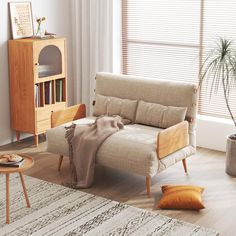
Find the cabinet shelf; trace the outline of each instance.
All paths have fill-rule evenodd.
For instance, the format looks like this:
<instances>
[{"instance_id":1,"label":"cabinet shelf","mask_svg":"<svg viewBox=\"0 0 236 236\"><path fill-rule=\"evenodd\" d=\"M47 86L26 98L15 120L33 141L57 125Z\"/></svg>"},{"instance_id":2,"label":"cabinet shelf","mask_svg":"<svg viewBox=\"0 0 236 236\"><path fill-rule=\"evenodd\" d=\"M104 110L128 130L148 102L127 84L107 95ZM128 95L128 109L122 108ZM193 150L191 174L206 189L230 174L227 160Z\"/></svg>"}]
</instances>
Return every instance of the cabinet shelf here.
<instances>
[{"instance_id":1,"label":"cabinet shelf","mask_svg":"<svg viewBox=\"0 0 236 236\"><path fill-rule=\"evenodd\" d=\"M66 78L59 78L57 79L51 80L47 80L43 82L37 83L35 85L35 106L38 107L44 107L45 105L49 105L54 104L58 102L65 102L66 100L66 89L65 91L66 85Z\"/></svg>"},{"instance_id":2,"label":"cabinet shelf","mask_svg":"<svg viewBox=\"0 0 236 236\"><path fill-rule=\"evenodd\" d=\"M64 75L66 74L58 74L60 75L55 75L47 77L41 78L36 78L35 80L35 84L38 84L44 82L55 80L67 77Z\"/></svg>"}]
</instances>

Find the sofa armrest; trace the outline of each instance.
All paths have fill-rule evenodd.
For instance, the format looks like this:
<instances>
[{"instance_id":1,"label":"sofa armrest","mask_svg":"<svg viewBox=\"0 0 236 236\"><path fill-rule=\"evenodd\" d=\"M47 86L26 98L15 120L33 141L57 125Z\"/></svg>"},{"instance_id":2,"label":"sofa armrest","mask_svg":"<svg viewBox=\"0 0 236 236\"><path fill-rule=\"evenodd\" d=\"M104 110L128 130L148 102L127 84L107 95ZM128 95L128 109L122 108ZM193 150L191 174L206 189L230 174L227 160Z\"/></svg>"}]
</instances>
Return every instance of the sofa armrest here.
<instances>
[{"instance_id":1,"label":"sofa armrest","mask_svg":"<svg viewBox=\"0 0 236 236\"><path fill-rule=\"evenodd\" d=\"M86 108L85 104L80 104L66 108L63 110L52 112L51 119L51 127L53 128L60 125L76 120L86 117Z\"/></svg>"},{"instance_id":2,"label":"sofa armrest","mask_svg":"<svg viewBox=\"0 0 236 236\"><path fill-rule=\"evenodd\" d=\"M189 145L189 139L188 128L189 126L187 121L184 121L180 123L166 129L158 133L157 142L157 154L159 158L159 159L163 158L176 151L180 149Z\"/></svg>"}]
</instances>

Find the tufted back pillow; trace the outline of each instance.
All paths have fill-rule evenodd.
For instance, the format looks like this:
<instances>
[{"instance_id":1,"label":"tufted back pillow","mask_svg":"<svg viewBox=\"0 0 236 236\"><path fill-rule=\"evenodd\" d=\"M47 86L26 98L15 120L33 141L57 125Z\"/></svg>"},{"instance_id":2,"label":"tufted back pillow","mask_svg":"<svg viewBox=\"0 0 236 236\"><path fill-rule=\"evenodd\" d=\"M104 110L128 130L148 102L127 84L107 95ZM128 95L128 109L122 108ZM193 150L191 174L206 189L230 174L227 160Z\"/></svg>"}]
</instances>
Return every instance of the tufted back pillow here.
<instances>
[{"instance_id":1,"label":"tufted back pillow","mask_svg":"<svg viewBox=\"0 0 236 236\"><path fill-rule=\"evenodd\" d=\"M96 102L93 109L93 115L95 116L106 115L108 114L107 109L108 104L109 100L107 96L98 95L97 93L96 98Z\"/></svg>"},{"instance_id":2,"label":"tufted back pillow","mask_svg":"<svg viewBox=\"0 0 236 236\"><path fill-rule=\"evenodd\" d=\"M154 103L150 103L143 101L139 101L135 121L135 123L137 123L154 126L162 128L167 128L177 124L185 120L187 109L186 107L181 107L165 106L158 104Z\"/></svg>"},{"instance_id":3,"label":"tufted back pillow","mask_svg":"<svg viewBox=\"0 0 236 236\"><path fill-rule=\"evenodd\" d=\"M138 101L136 100L122 99L114 97L105 96L97 94L96 97L96 103L95 103L93 115L95 116L106 115L112 116L114 115L118 115L122 117L123 118L128 119L134 123Z\"/></svg>"}]
</instances>

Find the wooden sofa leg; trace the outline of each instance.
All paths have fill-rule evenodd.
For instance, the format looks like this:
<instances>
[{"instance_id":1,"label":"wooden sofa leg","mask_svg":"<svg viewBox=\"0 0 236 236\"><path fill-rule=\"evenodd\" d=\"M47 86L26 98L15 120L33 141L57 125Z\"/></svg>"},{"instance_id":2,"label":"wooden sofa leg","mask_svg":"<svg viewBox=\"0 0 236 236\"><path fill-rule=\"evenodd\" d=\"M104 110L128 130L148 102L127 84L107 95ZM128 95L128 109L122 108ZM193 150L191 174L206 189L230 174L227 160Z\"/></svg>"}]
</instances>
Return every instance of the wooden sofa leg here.
<instances>
[{"instance_id":1,"label":"wooden sofa leg","mask_svg":"<svg viewBox=\"0 0 236 236\"><path fill-rule=\"evenodd\" d=\"M146 178L146 187L147 195L150 196L151 194L151 178L152 177L148 176Z\"/></svg>"},{"instance_id":2,"label":"wooden sofa leg","mask_svg":"<svg viewBox=\"0 0 236 236\"><path fill-rule=\"evenodd\" d=\"M186 159L183 159L182 161L185 173L187 173L187 168Z\"/></svg>"},{"instance_id":3,"label":"wooden sofa leg","mask_svg":"<svg viewBox=\"0 0 236 236\"><path fill-rule=\"evenodd\" d=\"M63 159L63 155L60 155L58 167L58 171L62 170L61 169L61 167Z\"/></svg>"}]
</instances>

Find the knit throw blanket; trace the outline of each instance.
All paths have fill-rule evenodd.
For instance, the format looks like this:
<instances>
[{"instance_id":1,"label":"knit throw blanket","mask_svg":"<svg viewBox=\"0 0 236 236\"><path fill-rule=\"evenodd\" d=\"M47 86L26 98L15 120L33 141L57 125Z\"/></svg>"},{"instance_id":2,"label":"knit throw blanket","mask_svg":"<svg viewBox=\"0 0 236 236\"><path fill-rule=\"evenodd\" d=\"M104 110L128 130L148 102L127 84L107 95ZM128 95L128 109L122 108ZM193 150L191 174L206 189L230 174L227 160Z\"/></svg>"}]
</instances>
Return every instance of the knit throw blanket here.
<instances>
[{"instance_id":1,"label":"knit throw blanket","mask_svg":"<svg viewBox=\"0 0 236 236\"><path fill-rule=\"evenodd\" d=\"M69 144L70 152L70 159L72 178L70 186L74 188L87 188L91 186L93 182L94 175L95 161L96 154L99 148L104 141L110 136L121 129L123 129L124 125L120 116L110 117L104 116L102 117L98 117L94 123L89 125L78 125L74 124L67 128L66 134L66 138Z\"/></svg>"}]
</instances>

